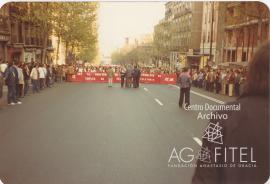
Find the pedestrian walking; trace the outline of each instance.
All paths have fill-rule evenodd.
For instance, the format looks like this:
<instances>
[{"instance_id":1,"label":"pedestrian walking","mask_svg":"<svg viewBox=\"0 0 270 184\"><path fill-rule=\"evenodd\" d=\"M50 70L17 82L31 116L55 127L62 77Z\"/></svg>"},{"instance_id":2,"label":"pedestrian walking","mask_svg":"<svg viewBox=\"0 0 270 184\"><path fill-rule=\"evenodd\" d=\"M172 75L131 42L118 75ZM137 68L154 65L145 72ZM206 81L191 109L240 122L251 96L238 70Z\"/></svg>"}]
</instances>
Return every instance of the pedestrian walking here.
<instances>
[{"instance_id":1,"label":"pedestrian walking","mask_svg":"<svg viewBox=\"0 0 270 184\"><path fill-rule=\"evenodd\" d=\"M108 83L108 87L112 87L113 82L114 72L112 68L113 67L109 67L108 71L107 69Z\"/></svg>"},{"instance_id":2,"label":"pedestrian walking","mask_svg":"<svg viewBox=\"0 0 270 184\"><path fill-rule=\"evenodd\" d=\"M192 80L191 81L191 76L189 75L188 68L183 68L183 72L181 73L179 77L180 89L180 90L179 107L182 108L183 104L184 100L185 102L185 107L190 105L190 91Z\"/></svg>"},{"instance_id":3,"label":"pedestrian walking","mask_svg":"<svg viewBox=\"0 0 270 184\"><path fill-rule=\"evenodd\" d=\"M218 129L219 135L222 135L222 144L217 144L209 140L213 137L212 135L207 139L203 139L202 148L201 152L205 154L205 148L207 148L207 152L209 160L205 164L205 160L199 159L197 161L195 173L192 180L192 184L216 184L220 183L225 184L238 184L242 183L249 184L260 184L265 183L269 178L269 122L269 60L270 56L269 52L270 48L270 42L260 47L255 54L253 59L249 63L246 83L243 94L234 102L232 102L228 105L240 105L240 110L230 111L225 110L215 112L221 115L227 114L229 119L211 119L209 125L212 125L213 129ZM231 147L235 151L227 152L225 149L230 149ZM215 133L212 129L211 133ZM256 164L255 168L252 164ZM225 151L218 152L221 150L225 150ZM218 167L212 166L217 165Z\"/></svg>"}]
</instances>

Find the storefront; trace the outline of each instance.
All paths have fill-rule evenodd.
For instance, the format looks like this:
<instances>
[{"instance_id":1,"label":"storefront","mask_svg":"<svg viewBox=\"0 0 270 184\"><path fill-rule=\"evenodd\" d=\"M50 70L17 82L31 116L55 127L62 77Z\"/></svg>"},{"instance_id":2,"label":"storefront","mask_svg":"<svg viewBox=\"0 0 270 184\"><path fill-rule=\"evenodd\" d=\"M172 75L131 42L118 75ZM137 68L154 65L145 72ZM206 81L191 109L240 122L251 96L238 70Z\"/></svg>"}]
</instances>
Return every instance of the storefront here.
<instances>
[{"instance_id":1,"label":"storefront","mask_svg":"<svg viewBox=\"0 0 270 184\"><path fill-rule=\"evenodd\" d=\"M200 63L201 59L200 61L201 56L199 55L187 55L187 66L192 69L199 69L200 67Z\"/></svg>"},{"instance_id":2,"label":"storefront","mask_svg":"<svg viewBox=\"0 0 270 184\"><path fill-rule=\"evenodd\" d=\"M23 47L19 47L13 46L14 47L9 47L8 50L8 60L11 61L16 62L20 62L24 61L24 49Z\"/></svg>"},{"instance_id":3,"label":"storefront","mask_svg":"<svg viewBox=\"0 0 270 184\"><path fill-rule=\"evenodd\" d=\"M8 60L7 46L7 42L8 42L10 36L8 35L0 35L0 59L1 59L5 62L9 61Z\"/></svg>"},{"instance_id":4,"label":"storefront","mask_svg":"<svg viewBox=\"0 0 270 184\"><path fill-rule=\"evenodd\" d=\"M31 63L31 61L35 61L36 59L36 49L32 48L27 48L25 49L24 58L24 62L27 63Z\"/></svg>"}]
</instances>

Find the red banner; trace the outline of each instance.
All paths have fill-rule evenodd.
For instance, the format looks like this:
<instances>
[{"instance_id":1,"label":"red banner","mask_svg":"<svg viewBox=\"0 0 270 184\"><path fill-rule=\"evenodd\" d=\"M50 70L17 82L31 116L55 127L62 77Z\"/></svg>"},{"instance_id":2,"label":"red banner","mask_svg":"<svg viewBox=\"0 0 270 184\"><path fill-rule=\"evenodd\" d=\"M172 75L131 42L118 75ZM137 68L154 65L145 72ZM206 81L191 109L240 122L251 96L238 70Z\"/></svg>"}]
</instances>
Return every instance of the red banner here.
<instances>
[{"instance_id":1,"label":"red banner","mask_svg":"<svg viewBox=\"0 0 270 184\"><path fill-rule=\"evenodd\" d=\"M72 82L81 82L100 83L104 83L108 81L108 78L106 73L89 72L85 72L83 73L78 73L75 75L68 75L67 81ZM152 74L142 73L140 78L140 82L142 83L153 84L176 84L176 75L174 74ZM121 80L121 78L119 74L115 74L115 76L113 80L114 83L119 83Z\"/></svg>"}]
</instances>

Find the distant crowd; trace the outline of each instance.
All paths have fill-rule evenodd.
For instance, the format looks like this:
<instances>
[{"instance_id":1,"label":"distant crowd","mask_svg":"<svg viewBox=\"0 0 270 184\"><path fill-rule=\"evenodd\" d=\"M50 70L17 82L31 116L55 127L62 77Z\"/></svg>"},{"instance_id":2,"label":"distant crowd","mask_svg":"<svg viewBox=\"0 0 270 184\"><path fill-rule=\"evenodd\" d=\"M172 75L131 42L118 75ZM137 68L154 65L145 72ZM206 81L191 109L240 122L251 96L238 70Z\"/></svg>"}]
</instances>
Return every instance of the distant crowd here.
<instances>
[{"instance_id":1,"label":"distant crowd","mask_svg":"<svg viewBox=\"0 0 270 184\"><path fill-rule=\"evenodd\" d=\"M243 68L239 68L241 69L232 69L222 70L218 69L196 70L192 70L190 71L190 75L192 79L192 82L193 86L204 89L207 91L214 92L217 94L221 93L222 94L232 96L239 96L242 90L242 87L246 80L246 76L247 70Z\"/></svg>"},{"instance_id":2,"label":"distant crowd","mask_svg":"<svg viewBox=\"0 0 270 184\"><path fill-rule=\"evenodd\" d=\"M247 72L245 68L231 69L214 69L210 67L206 67L205 69L189 69L189 74L192 80L192 86L203 89L210 92L214 92L217 94L221 94L231 96L239 96L241 93L243 85L246 79L246 74ZM176 70L178 69L172 69L165 67L139 67L135 66L140 70L140 73L155 74L176 74L178 80L183 69ZM106 73L108 69L108 66L90 66L74 65L74 72L102 72ZM133 69L135 67L132 65L116 65L114 66L110 66L114 73L119 73L120 75L124 67L126 69L129 67ZM128 69L127 76L129 76L130 73ZM132 78L132 73L130 75ZM128 77L127 80L129 81ZM179 84L179 79L178 82Z\"/></svg>"},{"instance_id":3,"label":"distant crowd","mask_svg":"<svg viewBox=\"0 0 270 184\"><path fill-rule=\"evenodd\" d=\"M61 82L66 79L66 70L67 70L65 66L55 66L37 63L33 62L29 63L13 62L5 63L0 59L0 98L4 97L3 96L3 86L6 85L8 90L7 95L7 101L9 105L22 104L21 100L24 96L29 95L31 85L32 87L32 93L40 93L43 89L52 87L55 82Z\"/></svg>"}]
</instances>

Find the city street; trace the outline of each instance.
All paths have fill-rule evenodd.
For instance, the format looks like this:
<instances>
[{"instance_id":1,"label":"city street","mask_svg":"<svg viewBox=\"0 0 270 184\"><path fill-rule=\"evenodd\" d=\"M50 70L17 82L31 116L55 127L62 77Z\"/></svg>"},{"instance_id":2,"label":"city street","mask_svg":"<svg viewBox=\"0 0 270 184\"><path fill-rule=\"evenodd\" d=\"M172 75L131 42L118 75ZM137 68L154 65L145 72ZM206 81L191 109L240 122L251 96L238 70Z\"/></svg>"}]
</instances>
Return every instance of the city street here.
<instances>
[{"instance_id":1,"label":"city street","mask_svg":"<svg viewBox=\"0 0 270 184\"><path fill-rule=\"evenodd\" d=\"M109 89L106 84L72 83L62 83L50 89L46 89L40 93L23 98L23 104L10 107L6 106L0 108L0 128L0 179L6 184L72 184L76 183L85 184L124 184L135 183L139 184L190 183L195 168L174 168L168 167L168 161L174 147L180 149L187 146L193 148L195 152L199 152L201 136L208 120L196 120L196 112L183 110L178 108L179 89L172 85L141 85L139 89L121 89L118 83ZM198 91L191 93L191 104L215 104L214 99L208 99ZM220 97L219 100L228 101L229 97Z\"/></svg>"}]
</instances>

